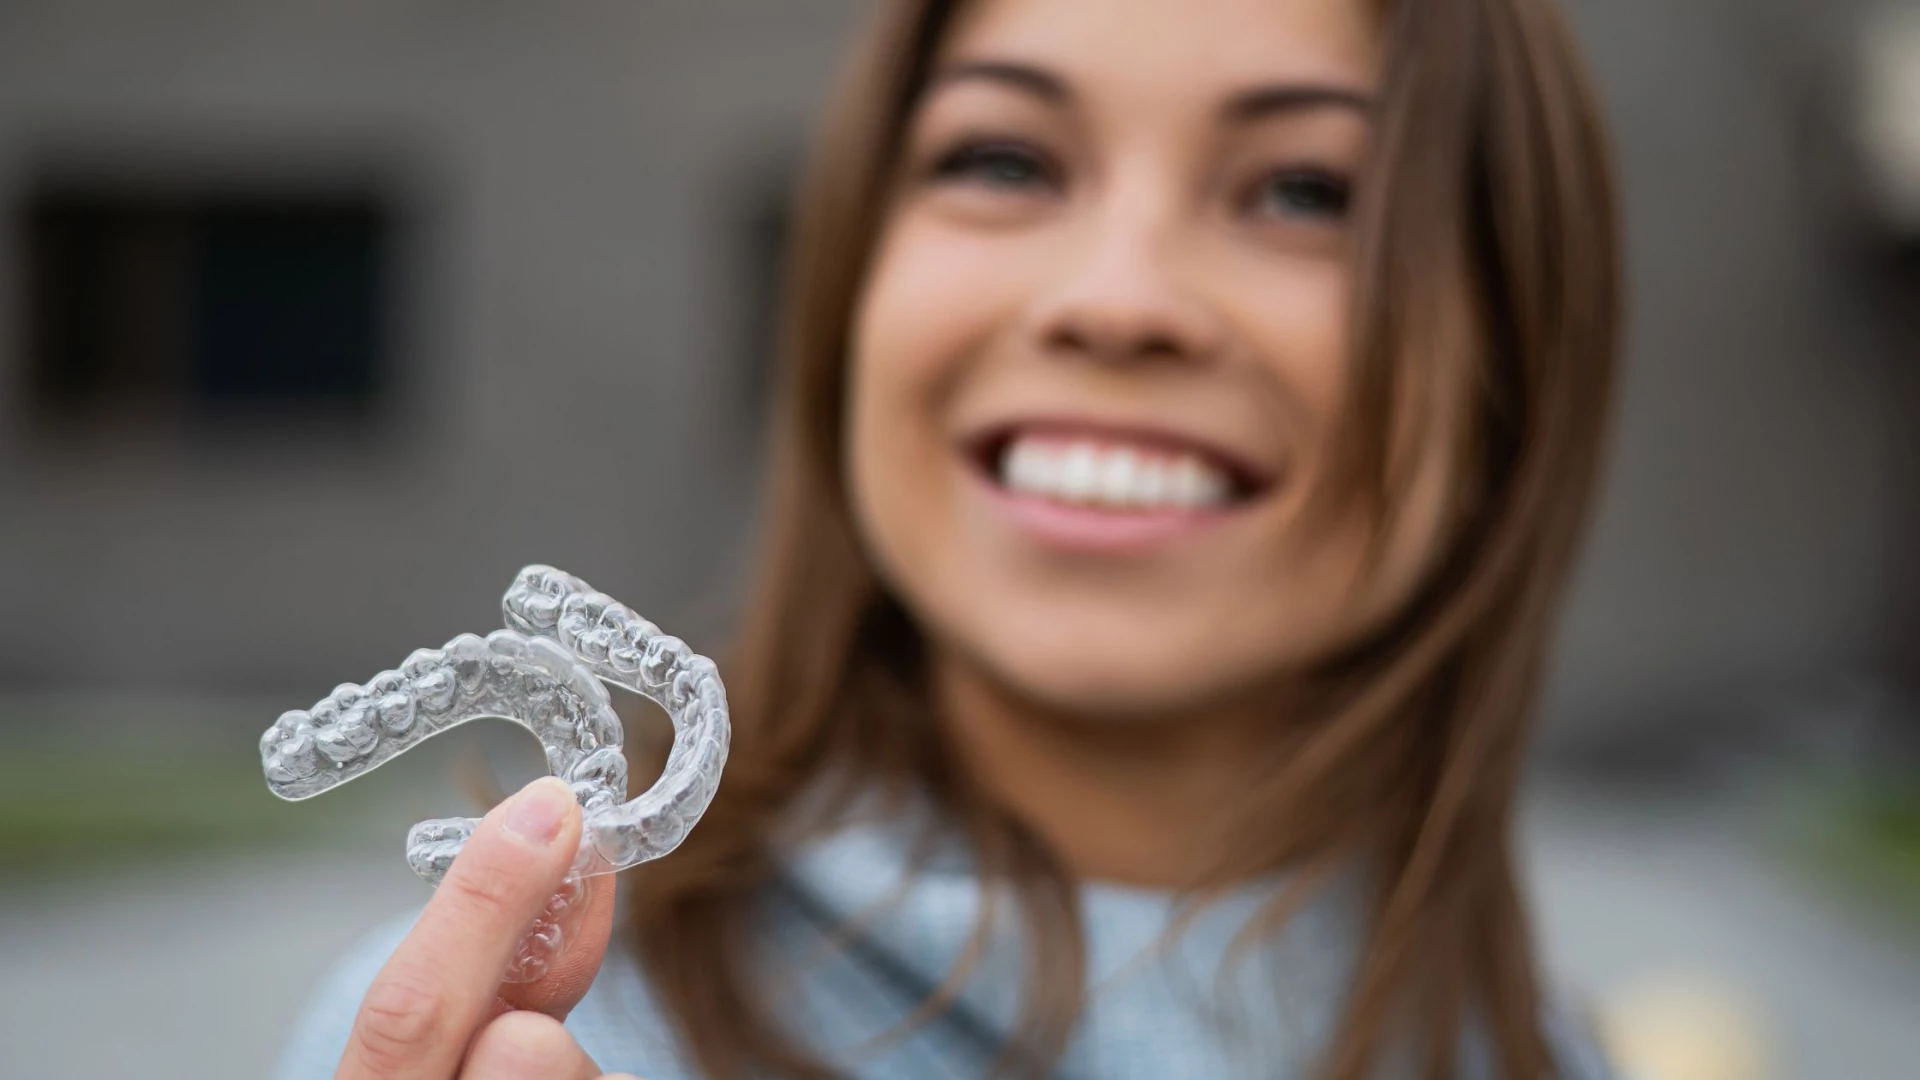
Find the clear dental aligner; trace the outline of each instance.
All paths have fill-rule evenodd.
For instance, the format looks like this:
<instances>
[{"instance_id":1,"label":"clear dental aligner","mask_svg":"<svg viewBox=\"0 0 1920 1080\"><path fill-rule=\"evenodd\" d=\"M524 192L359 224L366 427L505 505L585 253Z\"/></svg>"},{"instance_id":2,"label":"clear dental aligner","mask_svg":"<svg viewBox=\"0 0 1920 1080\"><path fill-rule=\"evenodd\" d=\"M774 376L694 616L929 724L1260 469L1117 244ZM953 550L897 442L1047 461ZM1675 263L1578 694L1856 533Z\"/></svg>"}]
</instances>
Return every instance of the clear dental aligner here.
<instances>
[{"instance_id":1,"label":"clear dental aligner","mask_svg":"<svg viewBox=\"0 0 1920 1080\"><path fill-rule=\"evenodd\" d=\"M664 855L676 848L713 799L728 752L731 731L724 689L713 662L574 576L543 565L523 569L502 599L506 628L482 637L461 634L442 649L419 649L400 666L360 685L343 684L311 709L286 712L261 736L260 747L269 788L285 800L304 800L365 774L434 735L480 717L501 717L525 726L540 739L552 773L569 781L583 810L583 835L572 873L530 934L508 977L515 981L538 979L559 947L564 920L588 877L615 872ZM661 777L645 793L625 802L628 767L622 748L624 730L603 683L640 693L666 709L676 733ZM418 875L437 885L478 823L476 817L423 821L408 832L407 861Z\"/></svg>"}]
</instances>

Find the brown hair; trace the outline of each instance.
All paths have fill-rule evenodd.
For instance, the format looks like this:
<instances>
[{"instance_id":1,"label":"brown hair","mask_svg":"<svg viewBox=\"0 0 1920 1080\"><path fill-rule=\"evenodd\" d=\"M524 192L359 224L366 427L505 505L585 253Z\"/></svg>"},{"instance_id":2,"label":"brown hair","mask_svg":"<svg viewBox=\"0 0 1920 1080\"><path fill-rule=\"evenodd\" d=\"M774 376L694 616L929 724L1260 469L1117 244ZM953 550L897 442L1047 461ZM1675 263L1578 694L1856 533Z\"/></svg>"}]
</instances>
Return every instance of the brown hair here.
<instances>
[{"instance_id":1,"label":"brown hair","mask_svg":"<svg viewBox=\"0 0 1920 1080\"><path fill-rule=\"evenodd\" d=\"M1375 910L1325 1072L1337 1080L1359 1080L1390 1044L1416 1047L1432 1076L1448 1076L1467 1017L1484 1026L1503 1076L1549 1075L1524 909L1514 878L1507 830L1550 626L1591 497L1610 393L1617 318L1615 211L1605 139L1577 54L1551 0L1422 0L1388 5L1385 76L1359 216L1355 270L1356 383L1344 465L1333 487L1386 518L1404 489L1403 430L1422 421L1422 379L1457 379L1473 390L1456 540L1415 601L1395 622L1315 675L1322 711L1289 746L1269 782L1246 800L1245 843L1215 877L1220 885L1285 866L1306 883L1361 858L1373 869ZM647 971L706 1076L833 1076L777 1027L745 950L755 899L775 871L769 844L793 835L796 800L829 778L927 792L973 842L985 889L1011 888L1035 943L1024 1021L1005 1061L1036 1073L1062 1050L1085 991L1072 881L1040 841L952 770L922 680L919 635L881 583L856 537L842 471L846 364L853 314L882 222L901 139L957 0L891 0L831 107L801 196L790 264L764 544L740 637L725 670L738 733L720 797L677 855L648 869L633 897L631 927ZM1275 926L1302 898L1298 889L1277 899L1257 931Z\"/></svg>"}]
</instances>

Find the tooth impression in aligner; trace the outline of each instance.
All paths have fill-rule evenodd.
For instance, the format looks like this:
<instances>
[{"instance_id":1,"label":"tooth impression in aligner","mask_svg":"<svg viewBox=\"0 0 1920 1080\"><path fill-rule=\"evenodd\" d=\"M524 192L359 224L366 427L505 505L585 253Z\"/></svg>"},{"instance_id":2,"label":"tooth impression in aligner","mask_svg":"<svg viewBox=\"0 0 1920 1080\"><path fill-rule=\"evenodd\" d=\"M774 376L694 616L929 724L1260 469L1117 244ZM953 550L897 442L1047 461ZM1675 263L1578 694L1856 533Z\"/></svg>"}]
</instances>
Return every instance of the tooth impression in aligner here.
<instances>
[{"instance_id":1,"label":"tooth impression in aligner","mask_svg":"<svg viewBox=\"0 0 1920 1080\"><path fill-rule=\"evenodd\" d=\"M731 742L729 711L717 667L624 606L563 571L539 565L523 568L502 600L506 628L483 637L460 635L441 649L419 649L395 670L380 673L363 685L343 684L310 709L285 712L261 737L259 745L268 788L285 800L304 800L360 777L440 732L482 717L501 717L527 728L539 738L552 772L568 781L583 809L582 841L566 883L531 929L507 974L508 982L541 979L561 946L570 913L579 909L591 877L615 872L671 853L703 814L717 790ZM661 776L645 793L628 800L622 725L604 686L616 686L650 698L669 713L676 736ZM479 821L472 817L423 821L408 832L407 862L416 873L437 886Z\"/></svg>"}]
</instances>

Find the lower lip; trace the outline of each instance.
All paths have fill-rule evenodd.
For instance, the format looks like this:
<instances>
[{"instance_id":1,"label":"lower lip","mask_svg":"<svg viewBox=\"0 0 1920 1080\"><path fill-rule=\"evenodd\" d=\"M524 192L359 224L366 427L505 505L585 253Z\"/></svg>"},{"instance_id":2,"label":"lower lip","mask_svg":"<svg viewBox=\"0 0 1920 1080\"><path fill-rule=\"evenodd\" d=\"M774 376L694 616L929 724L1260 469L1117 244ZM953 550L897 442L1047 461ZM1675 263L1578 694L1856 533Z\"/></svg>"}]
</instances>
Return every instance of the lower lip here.
<instances>
[{"instance_id":1,"label":"lower lip","mask_svg":"<svg viewBox=\"0 0 1920 1080\"><path fill-rule=\"evenodd\" d=\"M974 479L986 492L991 502L1021 531L1048 546L1087 553L1128 554L1144 552L1205 532L1232 517L1232 509L1107 510L1066 504L1039 497L1013 492L976 473Z\"/></svg>"}]
</instances>

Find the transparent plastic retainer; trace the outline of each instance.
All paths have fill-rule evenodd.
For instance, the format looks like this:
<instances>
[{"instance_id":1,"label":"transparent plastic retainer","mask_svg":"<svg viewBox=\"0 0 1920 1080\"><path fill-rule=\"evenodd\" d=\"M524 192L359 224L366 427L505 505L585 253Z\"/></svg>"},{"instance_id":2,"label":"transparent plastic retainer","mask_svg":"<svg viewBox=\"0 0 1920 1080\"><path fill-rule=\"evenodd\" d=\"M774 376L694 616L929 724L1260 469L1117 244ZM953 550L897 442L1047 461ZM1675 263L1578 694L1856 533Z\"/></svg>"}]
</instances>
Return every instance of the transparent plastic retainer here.
<instances>
[{"instance_id":1,"label":"transparent plastic retainer","mask_svg":"<svg viewBox=\"0 0 1920 1080\"><path fill-rule=\"evenodd\" d=\"M526 935L505 977L511 983L543 978L562 949L574 913L583 907L590 879L664 856L678 846L714 798L728 753L731 731L724 689L713 662L574 576L538 564L522 570L502 600L506 628L482 637L461 634L441 649L419 649L398 667L360 685L343 684L311 709L286 712L263 734L260 747L268 787L284 800L305 800L365 774L434 735L483 716L508 719L531 730L543 745L551 773L568 781L583 810L582 841L569 876ZM629 771L623 747L623 727L603 683L638 693L665 708L675 729L672 747L659 779L645 793L624 802ZM480 821L476 817L422 821L409 831L405 857L415 873L437 886Z\"/></svg>"}]
</instances>

